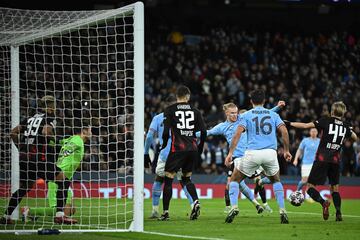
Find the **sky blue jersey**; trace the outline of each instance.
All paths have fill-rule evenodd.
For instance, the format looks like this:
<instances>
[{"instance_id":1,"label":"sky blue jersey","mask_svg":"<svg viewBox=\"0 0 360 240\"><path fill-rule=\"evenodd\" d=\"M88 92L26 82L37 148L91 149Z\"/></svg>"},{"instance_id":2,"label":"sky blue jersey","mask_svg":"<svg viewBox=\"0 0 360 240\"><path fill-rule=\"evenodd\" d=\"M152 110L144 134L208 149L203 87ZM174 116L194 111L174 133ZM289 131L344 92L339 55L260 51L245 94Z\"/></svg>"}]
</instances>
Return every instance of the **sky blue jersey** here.
<instances>
[{"instance_id":1,"label":"sky blue jersey","mask_svg":"<svg viewBox=\"0 0 360 240\"><path fill-rule=\"evenodd\" d=\"M313 139L309 137L307 137L302 140L299 146L299 149L303 150L302 164L313 164L315 157L320 141L320 139L318 138Z\"/></svg>"},{"instance_id":2,"label":"sky blue jersey","mask_svg":"<svg viewBox=\"0 0 360 240\"><path fill-rule=\"evenodd\" d=\"M220 135L226 138L227 143L230 145L233 137L241 120L242 114L239 114L236 121L234 122L227 121L227 120L218 124L209 130L207 130L207 136L216 135ZM243 133L241 136L239 141L234 151L233 156L234 157L236 158L244 156L245 151L247 148L247 134ZM276 106L270 110L276 112L280 110L280 108ZM200 134L198 131L196 134L198 138Z\"/></svg>"},{"instance_id":3,"label":"sky blue jersey","mask_svg":"<svg viewBox=\"0 0 360 240\"><path fill-rule=\"evenodd\" d=\"M164 121L164 115L165 114L161 113L155 116L154 116L152 120L146 137L144 150L144 154L148 154L149 150L151 144L154 140L156 134L159 140L159 144L162 145L163 141L162 137L164 128L163 119ZM160 151L159 156L159 160L166 161L168 155L170 150L171 144L171 137L169 137L169 140L167 144L166 148Z\"/></svg>"},{"instance_id":4,"label":"sky blue jersey","mask_svg":"<svg viewBox=\"0 0 360 240\"><path fill-rule=\"evenodd\" d=\"M275 112L267 109L263 107L258 106L242 114L239 125L243 127L247 136L247 149L249 150L272 149L277 150L277 141L276 132L279 127L284 124L279 115Z\"/></svg>"}]
</instances>

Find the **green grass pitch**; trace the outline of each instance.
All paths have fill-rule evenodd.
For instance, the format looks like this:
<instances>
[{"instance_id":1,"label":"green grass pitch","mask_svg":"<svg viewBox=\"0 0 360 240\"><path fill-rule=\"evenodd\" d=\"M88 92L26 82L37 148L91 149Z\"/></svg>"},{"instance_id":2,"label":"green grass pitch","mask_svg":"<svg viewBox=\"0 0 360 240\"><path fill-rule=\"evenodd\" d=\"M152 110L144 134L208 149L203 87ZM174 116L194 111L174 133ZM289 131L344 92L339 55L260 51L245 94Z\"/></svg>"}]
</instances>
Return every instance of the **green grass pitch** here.
<instances>
[{"instance_id":1,"label":"green grass pitch","mask_svg":"<svg viewBox=\"0 0 360 240\"><path fill-rule=\"evenodd\" d=\"M45 239L78 240L101 239L108 240L123 239L184 239L192 237L196 239L264 239L268 240L273 239L304 239L308 240L313 239L319 240L324 239L360 239L360 200L343 200L342 205L344 222L335 222L334 208L331 204L330 218L327 222L322 219L320 204L306 202L300 207L293 207L287 202L286 206L288 212L290 224L281 226L276 203L273 199L269 204L274 210L272 214L257 215L254 207L248 200L240 200L239 206L240 212L232 224L225 224L224 202L222 199L206 200L201 200L201 215L197 221L189 221L190 208L187 200L171 200L170 211L171 221L163 222L148 219L151 209L151 200L145 200L145 231L152 232L187 236L189 237L177 238L173 236L165 236L146 233L65 233L55 236L0 234L0 239L15 239L38 240ZM82 210L79 208L75 218L80 219L82 224L72 228L89 228L89 223L100 227L110 223L112 227L119 226L123 227L124 223L116 225L116 217L120 222L125 219L124 215L116 216L115 212L122 213L125 206L130 211L131 203L124 204L123 200L118 200L116 209L115 199L107 200L97 200L93 199L90 206L90 201L76 200L76 205L79 207L82 201ZM20 221L17 226L18 229L37 229L41 225L31 223L24 226ZM49 223L51 228L51 218L42 219ZM127 213L126 219L130 220L131 214ZM4 207L4 202L0 199L0 204ZM108 213L111 217L101 217ZM0 232L6 228L0 226ZM32 200L28 200L27 204L31 204Z\"/></svg>"}]
</instances>

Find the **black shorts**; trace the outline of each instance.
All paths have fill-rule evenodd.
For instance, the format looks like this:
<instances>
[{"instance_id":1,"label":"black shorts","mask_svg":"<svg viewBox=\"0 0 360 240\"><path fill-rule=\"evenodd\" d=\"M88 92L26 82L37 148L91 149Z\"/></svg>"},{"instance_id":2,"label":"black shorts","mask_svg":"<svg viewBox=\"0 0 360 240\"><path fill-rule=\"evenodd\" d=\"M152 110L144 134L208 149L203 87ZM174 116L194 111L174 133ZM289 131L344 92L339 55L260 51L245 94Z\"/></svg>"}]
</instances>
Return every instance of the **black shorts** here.
<instances>
[{"instance_id":1,"label":"black shorts","mask_svg":"<svg viewBox=\"0 0 360 240\"><path fill-rule=\"evenodd\" d=\"M340 171L339 164L337 164L329 162L318 161L314 161L311 171L308 178L308 183L315 185L324 185L326 181L326 178L328 178L330 186L331 185L335 185L339 184Z\"/></svg>"},{"instance_id":2,"label":"black shorts","mask_svg":"<svg viewBox=\"0 0 360 240\"><path fill-rule=\"evenodd\" d=\"M61 168L57 167L55 163L51 162L40 161L36 162L32 161L24 161L20 160L20 181L33 182L40 178L45 180L46 181L50 181L55 180L56 176L61 172Z\"/></svg>"},{"instance_id":3,"label":"black shorts","mask_svg":"<svg viewBox=\"0 0 360 240\"><path fill-rule=\"evenodd\" d=\"M184 151L182 152L170 152L167 159L165 166L165 172L174 173L172 172L177 172L181 168L183 173L187 173L192 172L192 171L194 164L198 159L198 152L196 151Z\"/></svg>"},{"instance_id":4,"label":"black shorts","mask_svg":"<svg viewBox=\"0 0 360 240\"><path fill-rule=\"evenodd\" d=\"M231 177L232 174L234 170L234 161L235 157L233 157L232 160L233 160L231 166L226 168L227 176L230 177Z\"/></svg>"}]
</instances>

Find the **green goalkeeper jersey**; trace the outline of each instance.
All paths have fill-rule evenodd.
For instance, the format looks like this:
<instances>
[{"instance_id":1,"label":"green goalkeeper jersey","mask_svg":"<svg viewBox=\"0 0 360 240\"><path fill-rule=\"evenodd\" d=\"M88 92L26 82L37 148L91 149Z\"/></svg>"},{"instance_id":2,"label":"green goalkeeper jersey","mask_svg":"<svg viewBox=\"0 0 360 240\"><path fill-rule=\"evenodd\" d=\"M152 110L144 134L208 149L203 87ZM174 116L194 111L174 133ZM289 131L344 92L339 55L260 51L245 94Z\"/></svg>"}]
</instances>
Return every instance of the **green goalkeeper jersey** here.
<instances>
[{"instance_id":1,"label":"green goalkeeper jersey","mask_svg":"<svg viewBox=\"0 0 360 240\"><path fill-rule=\"evenodd\" d=\"M84 142L80 136L79 135L75 135L68 138L61 140L60 143L62 145L58 159L57 164L57 165L64 173L66 177L70 180L71 180L78 167L79 167L84 155Z\"/></svg>"}]
</instances>

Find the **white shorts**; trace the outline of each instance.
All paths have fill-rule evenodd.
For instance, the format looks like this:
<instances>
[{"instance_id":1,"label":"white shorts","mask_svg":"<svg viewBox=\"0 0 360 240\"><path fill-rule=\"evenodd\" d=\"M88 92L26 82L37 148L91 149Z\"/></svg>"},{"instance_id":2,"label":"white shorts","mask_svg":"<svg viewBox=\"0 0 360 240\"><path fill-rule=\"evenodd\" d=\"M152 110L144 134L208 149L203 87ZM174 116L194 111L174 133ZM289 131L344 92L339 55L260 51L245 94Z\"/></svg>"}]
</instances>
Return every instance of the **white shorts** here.
<instances>
[{"instance_id":1,"label":"white shorts","mask_svg":"<svg viewBox=\"0 0 360 240\"><path fill-rule=\"evenodd\" d=\"M277 152L272 149L264 149L260 150L249 150L245 151L245 156L239 159L236 159L235 163L236 163L235 167L241 172L248 177L252 177L257 170L262 167L265 175L269 176L273 176L280 170L279 165L277 157Z\"/></svg>"},{"instance_id":2,"label":"white shorts","mask_svg":"<svg viewBox=\"0 0 360 240\"><path fill-rule=\"evenodd\" d=\"M157 165L155 171L156 174L161 177L165 177L165 166L166 162L159 159L159 162L158 160ZM179 181L182 180L183 172L182 174L182 169L180 169L177 173L177 178Z\"/></svg>"},{"instance_id":3,"label":"white shorts","mask_svg":"<svg viewBox=\"0 0 360 240\"><path fill-rule=\"evenodd\" d=\"M310 174L310 172L312 168L312 164L303 164L301 167L301 176L304 177L308 177Z\"/></svg>"},{"instance_id":4,"label":"white shorts","mask_svg":"<svg viewBox=\"0 0 360 240\"><path fill-rule=\"evenodd\" d=\"M166 162L165 161L161 161L159 158L159 162L158 160L157 165L155 171L156 174L161 177L165 177L165 166Z\"/></svg>"}]
</instances>

